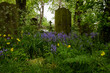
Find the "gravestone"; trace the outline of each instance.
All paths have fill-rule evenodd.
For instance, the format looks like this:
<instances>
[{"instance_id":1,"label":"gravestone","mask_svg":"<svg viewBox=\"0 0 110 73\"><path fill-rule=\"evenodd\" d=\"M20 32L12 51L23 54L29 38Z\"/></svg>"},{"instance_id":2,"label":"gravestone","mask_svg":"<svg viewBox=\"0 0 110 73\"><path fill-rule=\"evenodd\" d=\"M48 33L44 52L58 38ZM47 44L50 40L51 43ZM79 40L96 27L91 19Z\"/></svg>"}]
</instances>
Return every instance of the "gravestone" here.
<instances>
[{"instance_id":1,"label":"gravestone","mask_svg":"<svg viewBox=\"0 0 110 73\"><path fill-rule=\"evenodd\" d=\"M38 27L38 19L36 18L32 18L31 21L31 25L37 25Z\"/></svg>"},{"instance_id":2,"label":"gravestone","mask_svg":"<svg viewBox=\"0 0 110 73\"><path fill-rule=\"evenodd\" d=\"M6 3L8 2L4 2L0 3L0 33L11 34L17 34L17 29L19 20L18 22L18 11L16 10L18 10L16 6L17 5Z\"/></svg>"},{"instance_id":3,"label":"gravestone","mask_svg":"<svg viewBox=\"0 0 110 73\"><path fill-rule=\"evenodd\" d=\"M56 10L55 13L55 31L58 33L63 32L67 34L69 34L71 31L71 13L68 9L64 8L60 8Z\"/></svg>"}]
</instances>

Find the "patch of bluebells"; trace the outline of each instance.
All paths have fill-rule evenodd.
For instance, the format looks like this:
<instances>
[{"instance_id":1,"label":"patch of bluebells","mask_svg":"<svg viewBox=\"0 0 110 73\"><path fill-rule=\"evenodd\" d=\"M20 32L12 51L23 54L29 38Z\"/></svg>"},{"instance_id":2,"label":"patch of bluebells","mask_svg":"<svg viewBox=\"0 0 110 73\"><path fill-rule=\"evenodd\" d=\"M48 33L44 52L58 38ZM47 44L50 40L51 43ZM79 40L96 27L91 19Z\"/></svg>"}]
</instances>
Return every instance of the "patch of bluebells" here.
<instances>
[{"instance_id":1,"label":"patch of bluebells","mask_svg":"<svg viewBox=\"0 0 110 73\"><path fill-rule=\"evenodd\" d=\"M41 38L46 41L50 42L51 41L56 42L56 35L54 33L50 32L46 33L41 34Z\"/></svg>"},{"instance_id":2,"label":"patch of bluebells","mask_svg":"<svg viewBox=\"0 0 110 73\"><path fill-rule=\"evenodd\" d=\"M60 33L57 35L58 39L59 40L63 42L67 42L66 41L68 37L67 35L62 32L63 33Z\"/></svg>"},{"instance_id":3,"label":"patch of bluebells","mask_svg":"<svg viewBox=\"0 0 110 73\"><path fill-rule=\"evenodd\" d=\"M41 34L41 38L42 38L42 40L47 41L47 42L53 42L53 43L51 43L51 50L52 52L56 52L56 49L57 48L56 45L52 45L58 43L60 41L62 44L72 44L74 42L74 44L73 45L78 43L79 46L81 46L79 47L80 49L82 48L88 44L89 46L92 46L93 44L92 40L89 40L88 36L90 36L91 38L93 38L98 35L98 34L94 32L90 33L90 35L87 34L86 32L85 36L86 36L85 38L79 36L78 34L73 32L68 35L67 35L62 32L57 34L55 32L47 32L46 33L45 32ZM86 37L87 37L87 38Z\"/></svg>"},{"instance_id":4,"label":"patch of bluebells","mask_svg":"<svg viewBox=\"0 0 110 73\"><path fill-rule=\"evenodd\" d=\"M62 42L66 42L67 38L69 38L66 34L62 33L55 34L57 33L53 32L48 32L46 33L42 33L41 36L42 39L48 42L52 41L53 42L61 41Z\"/></svg>"}]
</instances>

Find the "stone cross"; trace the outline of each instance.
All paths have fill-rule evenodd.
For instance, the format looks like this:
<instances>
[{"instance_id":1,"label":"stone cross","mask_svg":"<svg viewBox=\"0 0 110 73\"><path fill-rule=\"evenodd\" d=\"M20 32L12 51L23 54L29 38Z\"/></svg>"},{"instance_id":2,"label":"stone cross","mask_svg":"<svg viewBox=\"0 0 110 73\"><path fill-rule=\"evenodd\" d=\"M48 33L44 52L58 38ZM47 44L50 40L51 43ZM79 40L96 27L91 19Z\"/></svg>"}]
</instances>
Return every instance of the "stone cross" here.
<instances>
[{"instance_id":1,"label":"stone cross","mask_svg":"<svg viewBox=\"0 0 110 73\"><path fill-rule=\"evenodd\" d=\"M50 26L49 31L53 30L52 29L52 23L53 22L49 21Z\"/></svg>"},{"instance_id":2,"label":"stone cross","mask_svg":"<svg viewBox=\"0 0 110 73\"><path fill-rule=\"evenodd\" d=\"M50 26L51 27L52 22L50 21L49 20Z\"/></svg>"}]
</instances>

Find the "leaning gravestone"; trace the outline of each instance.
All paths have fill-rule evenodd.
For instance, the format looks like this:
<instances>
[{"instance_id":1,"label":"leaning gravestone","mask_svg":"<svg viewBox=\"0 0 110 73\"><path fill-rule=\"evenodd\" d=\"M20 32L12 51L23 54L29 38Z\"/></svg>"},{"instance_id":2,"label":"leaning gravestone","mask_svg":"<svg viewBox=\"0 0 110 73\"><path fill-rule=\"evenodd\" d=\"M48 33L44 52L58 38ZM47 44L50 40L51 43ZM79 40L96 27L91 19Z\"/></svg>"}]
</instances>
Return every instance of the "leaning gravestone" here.
<instances>
[{"instance_id":1,"label":"leaning gravestone","mask_svg":"<svg viewBox=\"0 0 110 73\"><path fill-rule=\"evenodd\" d=\"M0 3L0 33L11 34L17 34L18 20L18 13L16 5L7 3L8 2L4 2Z\"/></svg>"},{"instance_id":2,"label":"leaning gravestone","mask_svg":"<svg viewBox=\"0 0 110 73\"><path fill-rule=\"evenodd\" d=\"M36 18L32 18L31 21L31 25L34 25L38 26L38 19Z\"/></svg>"},{"instance_id":3,"label":"leaning gravestone","mask_svg":"<svg viewBox=\"0 0 110 73\"><path fill-rule=\"evenodd\" d=\"M71 13L68 9L64 8L60 8L56 10L55 13L55 31L58 33L63 32L67 34L69 34L71 30Z\"/></svg>"}]
</instances>

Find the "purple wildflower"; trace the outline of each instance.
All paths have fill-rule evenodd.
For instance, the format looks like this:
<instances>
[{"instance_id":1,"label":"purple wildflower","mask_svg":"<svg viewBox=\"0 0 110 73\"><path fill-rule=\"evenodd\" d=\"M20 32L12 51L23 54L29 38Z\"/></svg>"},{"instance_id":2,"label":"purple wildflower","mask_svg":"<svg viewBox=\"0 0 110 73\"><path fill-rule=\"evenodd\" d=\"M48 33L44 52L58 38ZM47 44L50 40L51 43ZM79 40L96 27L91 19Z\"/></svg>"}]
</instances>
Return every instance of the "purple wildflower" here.
<instances>
[{"instance_id":1,"label":"purple wildflower","mask_svg":"<svg viewBox=\"0 0 110 73\"><path fill-rule=\"evenodd\" d=\"M56 45L51 44L53 45L51 45L51 50L52 52L56 52Z\"/></svg>"},{"instance_id":2,"label":"purple wildflower","mask_svg":"<svg viewBox=\"0 0 110 73\"><path fill-rule=\"evenodd\" d=\"M63 37L63 33L58 33L57 35L58 39L61 39Z\"/></svg>"},{"instance_id":3,"label":"purple wildflower","mask_svg":"<svg viewBox=\"0 0 110 73\"><path fill-rule=\"evenodd\" d=\"M56 41L56 37L54 33L50 32L49 34L48 32L48 40L51 41L55 42Z\"/></svg>"},{"instance_id":4,"label":"purple wildflower","mask_svg":"<svg viewBox=\"0 0 110 73\"><path fill-rule=\"evenodd\" d=\"M42 39L47 38L47 34L46 33L42 33L44 34L41 34L41 37Z\"/></svg>"},{"instance_id":5,"label":"purple wildflower","mask_svg":"<svg viewBox=\"0 0 110 73\"><path fill-rule=\"evenodd\" d=\"M67 35L65 33L63 36L63 40L65 41L67 37Z\"/></svg>"},{"instance_id":6,"label":"purple wildflower","mask_svg":"<svg viewBox=\"0 0 110 73\"><path fill-rule=\"evenodd\" d=\"M0 56L3 55L3 51L1 49L0 52Z\"/></svg>"},{"instance_id":7,"label":"purple wildflower","mask_svg":"<svg viewBox=\"0 0 110 73\"><path fill-rule=\"evenodd\" d=\"M28 34L29 35L30 35L29 31Z\"/></svg>"},{"instance_id":8,"label":"purple wildflower","mask_svg":"<svg viewBox=\"0 0 110 73\"><path fill-rule=\"evenodd\" d=\"M3 48L3 51L7 52L6 51L8 50Z\"/></svg>"},{"instance_id":9,"label":"purple wildflower","mask_svg":"<svg viewBox=\"0 0 110 73\"><path fill-rule=\"evenodd\" d=\"M74 38L78 38L78 35L74 33Z\"/></svg>"},{"instance_id":10,"label":"purple wildflower","mask_svg":"<svg viewBox=\"0 0 110 73\"><path fill-rule=\"evenodd\" d=\"M91 38L93 38L98 34L94 32L93 32L91 33L90 34Z\"/></svg>"},{"instance_id":11,"label":"purple wildflower","mask_svg":"<svg viewBox=\"0 0 110 73\"><path fill-rule=\"evenodd\" d=\"M9 37L6 39L9 40L11 38Z\"/></svg>"},{"instance_id":12,"label":"purple wildflower","mask_svg":"<svg viewBox=\"0 0 110 73\"><path fill-rule=\"evenodd\" d=\"M56 37L54 33L50 32L46 33L41 34L41 38L49 42L50 41L56 42Z\"/></svg>"}]
</instances>

